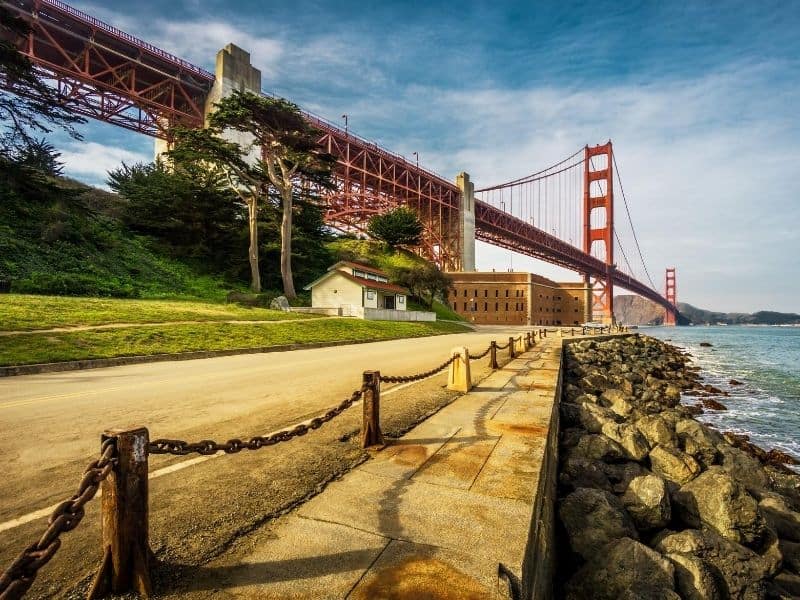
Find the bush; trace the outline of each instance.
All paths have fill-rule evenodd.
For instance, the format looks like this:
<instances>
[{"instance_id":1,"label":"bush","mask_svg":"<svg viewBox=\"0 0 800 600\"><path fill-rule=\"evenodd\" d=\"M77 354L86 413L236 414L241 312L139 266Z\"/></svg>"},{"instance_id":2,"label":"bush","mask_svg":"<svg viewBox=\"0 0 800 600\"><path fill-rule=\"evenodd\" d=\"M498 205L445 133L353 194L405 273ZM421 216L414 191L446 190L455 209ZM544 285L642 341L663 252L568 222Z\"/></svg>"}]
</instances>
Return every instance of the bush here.
<instances>
[{"instance_id":1,"label":"bush","mask_svg":"<svg viewBox=\"0 0 800 600\"><path fill-rule=\"evenodd\" d=\"M420 244L423 226L415 212L408 207L400 207L391 211L372 217L369 221L367 229L368 234L374 238L383 241L393 248L399 245L416 246Z\"/></svg>"},{"instance_id":2,"label":"bush","mask_svg":"<svg viewBox=\"0 0 800 600\"><path fill-rule=\"evenodd\" d=\"M101 278L93 275L72 273L53 273L33 272L28 277L12 282L12 292L17 293L32 293L50 295L81 296L128 298L139 298L139 291L129 282L125 282L113 277L105 277Z\"/></svg>"}]
</instances>

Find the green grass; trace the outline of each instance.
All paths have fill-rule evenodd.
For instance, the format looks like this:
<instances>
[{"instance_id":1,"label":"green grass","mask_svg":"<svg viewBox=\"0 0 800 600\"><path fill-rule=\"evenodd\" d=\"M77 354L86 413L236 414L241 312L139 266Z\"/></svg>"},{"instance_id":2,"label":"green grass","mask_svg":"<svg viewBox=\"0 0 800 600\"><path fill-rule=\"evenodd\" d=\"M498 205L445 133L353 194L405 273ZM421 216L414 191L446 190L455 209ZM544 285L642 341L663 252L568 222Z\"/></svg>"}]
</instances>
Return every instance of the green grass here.
<instances>
[{"instance_id":1,"label":"green grass","mask_svg":"<svg viewBox=\"0 0 800 600\"><path fill-rule=\"evenodd\" d=\"M117 323L152 323L182 321L262 320L267 321L314 318L314 315L305 315L258 308L249 308L234 304L219 304L196 301L139 300L102 298L87 298L9 294L2 294L0 298L0 331L14 331L44 329L72 326L87 326Z\"/></svg>"},{"instance_id":2,"label":"green grass","mask_svg":"<svg viewBox=\"0 0 800 600\"><path fill-rule=\"evenodd\" d=\"M326 342L352 342L428 336L469 331L465 326L452 323L419 323L357 320L353 319L320 319L303 322L293 322L269 324L244 324L210 323L186 325L148 326L119 329L80 331L65 333L41 333L0 337L0 365L6 366L88 359L202 351L228 350Z\"/></svg>"}]
</instances>

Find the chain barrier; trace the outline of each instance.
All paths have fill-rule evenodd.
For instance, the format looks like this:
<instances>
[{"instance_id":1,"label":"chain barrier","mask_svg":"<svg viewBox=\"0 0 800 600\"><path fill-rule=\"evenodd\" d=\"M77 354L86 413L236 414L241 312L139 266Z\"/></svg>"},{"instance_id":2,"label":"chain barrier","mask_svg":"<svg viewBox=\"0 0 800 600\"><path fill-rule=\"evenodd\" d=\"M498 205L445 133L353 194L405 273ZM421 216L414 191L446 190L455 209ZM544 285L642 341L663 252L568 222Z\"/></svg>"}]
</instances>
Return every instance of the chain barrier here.
<instances>
[{"instance_id":1,"label":"chain barrier","mask_svg":"<svg viewBox=\"0 0 800 600\"><path fill-rule=\"evenodd\" d=\"M69 499L61 503L55 508L48 521L48 527L37 542L28 546L0 576L0 600L16 600L22 597L32 585L39 570L51 560L61 545L60 534L73 530L81 521L85 514L84 506L95 497L102 481L108 477L116 462L116 447L114 438L105 439L101 447L101 456L87 466L77 492Z\"/></svg>"},{"instance_id":2,"label":"chain barrier","mask_svg":"<svg viewBox=\"0 0 800 600\"><path fill-rule=\"evenodd\" d=\"M288 441L296 437L302 436L330 421L350 407L362 397L364 391L363 388L354 392L351 397L343 401L336 407L330 410L323 416L312 419L307 423L300 424L291 429L277 432L267 436L255 436L246 440L232 439L222 444L209 440L204 440L194 443L189 443L183 440L159 439L151 441L148 448L150 454L169 454L182 456L195 452L202 455L211 455L221 451L231 455L244 450L254 450Z\"/></svg>"},{"instance_id":3,"label":"chain barrier","mask_svg":"<svg viewBox=\"0 0 800 600\"><path fill-rule=\"evenodd\" d=\"M484 352L478 355L469 355L469 359L472 360L478 360L488 355L491 350L492 346L490 345Z\"/></svg>"},{"instance_id":4,"label":"chain barrier","mask_svg":"<svg viewBox=\"0 0 800 600\"><path fill-rule=\"evenodd\" d=\"M446 368L459 357L456 353L439 366L429 371L414 375L402 376L385 376L381 375L381 381L391 383L403 383L421 380L437 373L445 369Z\"/></svg>"},{"instance_id":5,"label":"chain barrier","mask_svg":"<svg viewBox=\"0 0 800 600\"><path fill-rule=\"evenodd\" d=\"M504 345L498 345L495 347L499 350L503 350L508 348L510 344L508 343Z\"/></svg>"}]
</instances>

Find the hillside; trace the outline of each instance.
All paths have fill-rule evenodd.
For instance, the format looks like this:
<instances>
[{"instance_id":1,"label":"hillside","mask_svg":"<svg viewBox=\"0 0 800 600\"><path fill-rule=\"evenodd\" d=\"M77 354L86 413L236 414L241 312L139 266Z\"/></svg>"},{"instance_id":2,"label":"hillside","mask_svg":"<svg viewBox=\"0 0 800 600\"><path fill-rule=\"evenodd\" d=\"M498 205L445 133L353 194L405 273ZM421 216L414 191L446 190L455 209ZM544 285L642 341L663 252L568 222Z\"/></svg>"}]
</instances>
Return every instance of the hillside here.
<instances>
[{"instance_id":1,"label":"hillside","mask_svg":"<svg viewBox=\"0 0 800 600\"><path fill-rule=\"evenodd\" d=\"M793 313L782 313L770 311L760 311L752 314L744 313L728 313L716 312L698 308L686 303L678 303L680 314L679 324L684 325L693 324L697 325L722 323L732 325L750 324L755 325L771 325L800 324L800 315ZM662 308L646 299L633 295L620 295L615 297L615 314L618 321L631 325L663 325L664 313Z\"/></svg>"}]
</instances>

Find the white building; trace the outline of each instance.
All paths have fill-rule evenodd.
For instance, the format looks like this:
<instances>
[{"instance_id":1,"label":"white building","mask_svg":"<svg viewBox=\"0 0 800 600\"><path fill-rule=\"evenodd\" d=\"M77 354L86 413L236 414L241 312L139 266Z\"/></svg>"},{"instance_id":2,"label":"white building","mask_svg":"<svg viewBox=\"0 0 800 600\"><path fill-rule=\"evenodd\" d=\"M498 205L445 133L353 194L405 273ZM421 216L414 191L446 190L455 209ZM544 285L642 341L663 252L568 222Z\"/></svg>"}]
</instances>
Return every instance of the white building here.
<instances>
[{"instance_id":1,"label":"white building","mask_svg":"<svg viewBox=\"0 0 800 600\"><path fill-rule=\"evenodd\" d=\"M332 307L347 308L351 307L396 310L407 310L407 292L405 288L390 283L387 275L378 269L360 263L340 261L329 268L327 273L303 288L312 292L312 307Z\"/></svg>"}]
</instances>

